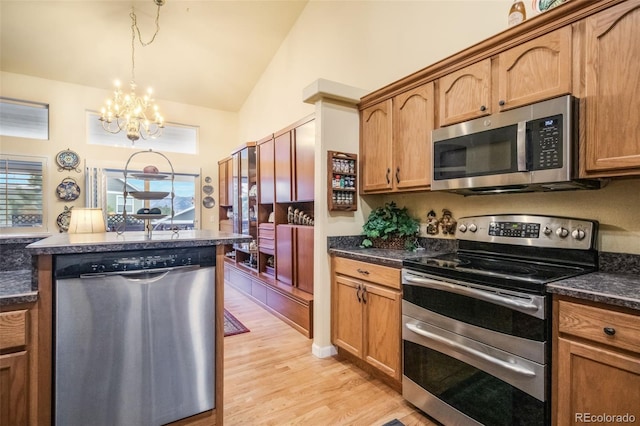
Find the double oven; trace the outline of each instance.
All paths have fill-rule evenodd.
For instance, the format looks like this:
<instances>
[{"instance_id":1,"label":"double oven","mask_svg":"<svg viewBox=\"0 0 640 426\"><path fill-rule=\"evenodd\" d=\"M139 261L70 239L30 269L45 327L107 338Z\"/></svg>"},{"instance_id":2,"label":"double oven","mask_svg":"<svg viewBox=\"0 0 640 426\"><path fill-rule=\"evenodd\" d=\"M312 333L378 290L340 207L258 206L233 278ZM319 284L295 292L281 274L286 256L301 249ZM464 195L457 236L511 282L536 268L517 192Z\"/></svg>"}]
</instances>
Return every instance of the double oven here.
<instances>
[{"instance_id":1,"label":"double oven","mask_svg":"<svg viewBox=\"0 0 640 426\"><path fill-rule=\"evenodd\" d=\"M402 281L403 396L414 405L445 425L550 425L551 327L551 300L544 289L547 283L597 270L598 260L596 247L597 221L533 215L510 214L461 218L456 231L457 252L408 259L403 262Z\"/></svg>"}]
</instances>

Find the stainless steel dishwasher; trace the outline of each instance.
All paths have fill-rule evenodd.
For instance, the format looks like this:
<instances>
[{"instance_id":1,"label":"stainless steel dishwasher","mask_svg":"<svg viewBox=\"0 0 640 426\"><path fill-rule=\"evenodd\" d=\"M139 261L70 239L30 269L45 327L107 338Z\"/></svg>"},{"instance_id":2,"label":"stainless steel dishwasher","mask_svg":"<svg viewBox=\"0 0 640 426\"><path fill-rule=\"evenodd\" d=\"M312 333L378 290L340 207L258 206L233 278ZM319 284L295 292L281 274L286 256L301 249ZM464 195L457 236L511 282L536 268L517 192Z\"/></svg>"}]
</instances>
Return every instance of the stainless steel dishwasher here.
<instances>
[{"instance_id":1,"label":"stainless steel dishwasher","mask_svg":"<svg viewBox=\"0 0 640 426\"><path fill-rule=\"evenodd\" d=\"M54 368L53 417L57 426L83 425L161 425L206 411L214 408L215 330L215 249L211 247L176 248L82 254L58 255L54 261Z\"/></svg>"}]
</instances>

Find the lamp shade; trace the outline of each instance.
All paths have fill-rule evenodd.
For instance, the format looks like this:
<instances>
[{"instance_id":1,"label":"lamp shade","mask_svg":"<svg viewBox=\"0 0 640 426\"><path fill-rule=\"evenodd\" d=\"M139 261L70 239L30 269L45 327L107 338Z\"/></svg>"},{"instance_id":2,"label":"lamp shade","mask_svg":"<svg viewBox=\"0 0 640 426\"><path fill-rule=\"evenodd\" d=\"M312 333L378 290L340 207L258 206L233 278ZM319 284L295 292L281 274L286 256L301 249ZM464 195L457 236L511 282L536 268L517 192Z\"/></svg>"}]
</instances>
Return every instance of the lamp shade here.
<instances>
[{"instance_id":1,"label":"lamp shade","mask_svg":"<svg viewBox=\"0 0 640 426\"><path fill-rule=\"evenodd\" d=\"M106 232L106 227L102 209L98 208L74 208L71 212L71 216L68 231L70 233L97 233Z\"/></svg>"}]
</instances>

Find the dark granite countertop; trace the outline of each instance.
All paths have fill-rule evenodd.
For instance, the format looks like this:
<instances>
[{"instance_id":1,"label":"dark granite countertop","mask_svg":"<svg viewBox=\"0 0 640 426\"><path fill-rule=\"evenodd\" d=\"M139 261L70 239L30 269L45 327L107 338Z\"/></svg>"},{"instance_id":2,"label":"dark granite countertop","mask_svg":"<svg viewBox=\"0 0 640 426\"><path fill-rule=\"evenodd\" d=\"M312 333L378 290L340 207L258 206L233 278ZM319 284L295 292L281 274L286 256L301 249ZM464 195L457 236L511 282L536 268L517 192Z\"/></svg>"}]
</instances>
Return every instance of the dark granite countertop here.
<instances>
[{"instance_id":1,"label":"dark granite countertop","mask_svg":"<svg viewBox=\"0 0 640 426\"><path fill-rule=\"evenodd\" d=\"M329 253L342 257L372 263L399 268L402 268L402 260L415 257L434 256L441 253L437 251L428 251L424 249L413 251L390 249L364 248L329 248Z\"/></svg>"},{"instance_id":2,"label":"dark granite countertop","mask_svg":"<svg viewBox=\"0 0 640 426\"><path fill-rule=\"evenodd\" d=\"M20 243L33 242L24 249L32 255L101 252L142 249L191 247L238 243L251 241L251 237L246 235L204 230L182 231L175 233L168 231L160 231L152 233L152 238L148 238L145 232L129 232L119 235L115 233L85 234L75 234L61 233L42 239L43 236L31 238L18 237L4 238L2 243ZM32 279L32 270L16 270L0 271L0 306L4 306L37 301L38 296L37 285ZM25 264L30 267L30 262Z\"/></svg>"},{"instance_id":3,"label":"dark granite countertop","mask_svg":"<svg viewBox=\"0 0 640 426\"><path fill-rule=\"evenodd\" d=\"M596 272L571 278L551 283L547 285L548 292L602 303L625 307L640 311L640 277L634 274L615 273L605 272Z\"/></svg>"},{"instance_id":4,"label":"dark granite countertop","mask_svg":"<svg viewBox=\"0 0 640 426\"><path fill-rule=\"evenodd\" d=\"M32 274L31 270L14 270L12 271L0 271L0 306L4 306L25 303L35 302L37 300L38 292L32 289Z\"/></svg>"},{"instance_id":5,"label":"dark granite countertop","mask_svg":"<svg viewBox=\"0 0 640 426\"><path fill-rule=\"evenodd\" d=\"M61 233L28 245L26 248L32 255L82 253L165 248L195 247L249 242L253 239L247 235L205 230L192 230L175 233L170 231L155 231L149 239L145 231L133 232L127 232L120 235L114 232L88 234L77 234Z\"/></svg>"}]
</instances>

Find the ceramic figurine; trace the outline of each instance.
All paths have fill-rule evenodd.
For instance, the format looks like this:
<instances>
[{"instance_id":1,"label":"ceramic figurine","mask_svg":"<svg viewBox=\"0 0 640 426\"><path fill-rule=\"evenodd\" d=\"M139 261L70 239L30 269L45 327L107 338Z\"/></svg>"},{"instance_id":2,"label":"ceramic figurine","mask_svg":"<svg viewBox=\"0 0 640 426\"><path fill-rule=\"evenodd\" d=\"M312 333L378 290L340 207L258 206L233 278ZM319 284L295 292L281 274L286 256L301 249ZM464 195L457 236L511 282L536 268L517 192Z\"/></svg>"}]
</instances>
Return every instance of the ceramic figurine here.
<instances>
[{"instance_id":1,"label":"ceramic figurine","mask_svg":"<svg viewBox=\"0 0 640 426\"><path fill-rule=\"evenodd\" d=\"M439 222L437 218L436 219L436 214L434 210L430 210L427 214L427 223L426 230L427 234L432 235L437 235L439 232Z\"/></svg>"},{"instance_id":2,"label":"ceramic figurine","mask_svg":"<svg viewBox=\"0 0 640 426\"><path fill-rule=\"evenodd\" d=\"M287 210L287 221L289 224L293 223L294 219L294 215L292 206L289 206Z\"/></svg>"},{"instance_id":3,"label":"ceramic figurine","mask_svg":"<svg viewBox=\"0 0 640 426\"><path fill-rule=\"evenodd\" d=\"M440 225L442 229L443 234L447 235L447 234L451 235L455 235L456 226L457 222L453 218L451 213L448 209L443 209L443 215L440 221Z\"/></svg>"}]
</instances>

